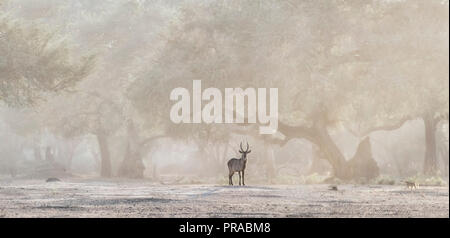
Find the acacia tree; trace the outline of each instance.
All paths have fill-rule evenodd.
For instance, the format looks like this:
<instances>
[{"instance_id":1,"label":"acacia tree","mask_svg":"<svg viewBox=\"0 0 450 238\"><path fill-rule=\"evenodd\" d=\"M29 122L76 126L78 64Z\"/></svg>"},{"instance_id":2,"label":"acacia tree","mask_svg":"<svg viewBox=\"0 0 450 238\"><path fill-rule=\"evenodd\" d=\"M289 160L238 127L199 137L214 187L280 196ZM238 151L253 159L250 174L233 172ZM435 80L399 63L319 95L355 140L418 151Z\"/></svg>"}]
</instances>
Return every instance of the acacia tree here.
<instances>
[{"instance_id":1,"label":"acacia tree","mask_svg":"<svg viewBox=\"0 0 450 238\"><path fill-rule=\"evenodd\" d=\"M78 85L73 94L62 96L53 100L40 108L41 119L43 127L50 127L54 133L70 138L93 134L97 140L102 164L100 174L105 177L113 176L112 166L115 156L124 156L123 161L120 166L126 167L130 157L137 157L137 160L142 160L148 145L160 135L149 122L144 130L140 129L144 121L138 119L133 111L135 106L129 103L128 94L134 94L127 92L128 86L135 79L135 74L155 52L154 48L158 46L158 36L160 31L164 30L165 23L161 23L161 18L170 13L165 11L164 4L156 4L125 0L123 1L104 1L92 3L73 2L63 2L49 5L51 10L57 9L52 18L36 19L50 24L55 21L65 23L62 28L82 45L97 53L95 70L83 84ZM30 9L24 8L18 14L28 17ZM152 22L156 22L149 32L148 25ZM111 146L118 141L125 142L117 146ZM136 130L126 130L134 125ZM23 0L25 7L29 0ZM114 153L116 149L121 151Z\"/></svg>"},{"instance_id":2,"label":"acacia tree","mask_svg":"<svg viewBox=\"0 0 450 238\"><path fill-rule=\"evenodd\" d=\"M369 60L370 64L365 69L364 78L375 78L376 85L370 83L365 91L371 92L370 87L377 87L376 94L370 94L371 98L377 98L362 105L357 105L359 101L352 103L357 107L365 107L365 110L360 110L355 115L356 123L348 127L359 136L365 136L376 130L393 130L402 126L406 121L421 118L424 123L426 154L424 164L424 173L432 175L437 172L436 145L436 129L440 121L444 120L448 121L448 58L448 20L448 2L434 1L410 1L406 3L372 4L370 10L365 27L354 28L358 33L353 39L357 45L361 45L360 55ZM366 113L369 109L373 113Z\"/></svg>"},{"instance_id":3,"label":"acacia tree","mask_svg":"<svg viewBox=\"0 0 450 238\"><path fill-rule=\"evenodd\" d=\"M329 38L339 33L340 25L336 23L329 25L336 31L328 31L321 29L327 19L331 22L335 22L336 10L322 1L314 12L307 12L316 2L307 2L301 6L295 6L273 2L258 2L241 4L238 0L225 3L206 3L193 6L188 4L182 11L181 20L174 25L168 37L168 42L162 54L150 71L142 81L148 80L147 86L140 87L143 91L151 87L155 87L150 79L158 78L165 86L157 89L164 95L169 95L171 89L178 87L190 87L193 79L201 79L205 88L211 85L218 88L255 86L279 87L283 92L280 101L284 121L294 117L306 125L293 128L282 122L279 129L288 139L302 137L306 138L328 152L328 158L334 165L338 176L348 174L343 165L345 159L326 131L328 125L333 123L330 115L337 115L346 98L338 98L341 85L348 87L348 84L334 82L335 79L326 80L319 73L329 71L330 66L338 63L340 59L323 53L334 47ZM346 62L354 58L345 55L341 61ZM303 11L307 13L307 17L296 14ZM335 86L324 94L322 90ZM311 34L305 34L301 31L309 31ZM294 114L303 110L303 114ZM306 129L307 126L316 129ZM316 98L322 94L323 98ZM307 95L298 95L305 92Z\"/></svg>"},{"instance_id":4,"label":"acacia tree","mask_svg":"<svg viewBox=\"0 0 450 238\"><path fill-rule=\"evenodd\" d=\"M43 99L46 95L51 93L69 89L88 75L93 65L93 57L72 57L71 51L67 42L61 41L60 36L41 27L11 19L3 15L0 10L0 100L10 106L27 106L35 104L39 99Z\"/></svg>"},{"instance_id":5,"label":"acacia tree","mask_svg":"<svg viewBox=\"0 0 450 238\"><path fill-rule=\"evenodd\" d=\"M435 119L448 114L448 68L444 65L448 65L448 22L443 19L448 18L448 5L438 2L408 1L410 2L384 3L377 2L344 4L334 6L337 10L335 19L341 24L342 32L328 37L332 39L331 47L320 50L326 57L319 60L313 72L319 80L310 83L313 87L306 92L307 99L321 98L318 105L313 106L313 110L322 110L312 114L314 123L320 126L292 127L281 123L281 131L289 137L294 137L298 134L306 134L312 141L318 140L318 144L325 143L321 148L326 150L327 156L331 162L338 177L337 167L343 167L343 175L352 175L348 172L349 167L325 132L320 132L321 128L332 125L336 122L340 123L360 137L364 137L377 130L391 130L399 128L405 122L431 113ZM301 103L306 106L293 107L289 111L304 113L310 104L302 98ZM430 151L435 151L433 140L427 139L427 161L434 157ZM435 129L425 129L433 133L426 138L433 138ZM321 91L326 94L317 96ZM319 86L320 90L313 90ZM319 115L318 119L314 114Z\"/></svg>"},{"instance_id":6,"label":"acacia tree","mask_svg":"<svg viewBox=\"0 0 450 238\"><path fill-rule=\"evenodd\" d=\"M67 40L63 40L63 36L55 32L48 29L44 25L40 25L13 18L3 10L2 1L0 2L0 102L13 109L22 109L21 116L17 117L13 120L8 121L8 125L18 134L31 134L35 132L40 133L39 125L34 121L30 115L34 114L31 109L36 107L47 99L55 96L63 91L71 91L75 85L85 78L91 72L94 62L94 58L92 55L86 56L77 56L72 46ZM40 149L35 147L36 156L40 157ZM26 121L17 120L23 117Z\"/></svg>"},{"instance_id":7,"label":"acacia tree","mask_svg":"<svg viewBox=\"0 0 450 238\"><path fill-rule=\"evenodd\" d=\"M123 124L123 113L122 108L113 101L95 92L83 91L73 94L68 94L53 98L52 100L39 108L39 112L38 119L43 127L50 128L53 133L61 135L65 138L69 138L73 139L79 137L87 135L94 135L97 141L101 160L100 173L101 177L110 177L113 175L111 161L110 140L110 136L117 132Z\"/></svg>"},{"instance_id":8,"label":"acacia tree","mask_svg":"<svg viewBox=\"0 0 450 238\"><path fill-rule=\"evenodd\" d=\"M205 87L277 87L281 93L279 101L280 115L279 131L285 136L282 145L293 138L303 138L318 146L333 168L335 177L352 178L367 166L378 169L371 155L361 156L362 152L356 153L354 159L348 162L330 134L336 128L346 128L363 138L373 131L394 128L430 109L433 100L438 98L438 112L448 103L448 81L448 70L444 65L449 59L442 41L448 40L448 31L444 31L448 9L438 1L429 2L417 1L405 3L401 2L319 1L288 2L260 1L248 3L237 1L226 2L188 3L181 11L179 21L175 21L167 37L167 42L160 55L146 75L141 80L140 89L144 92L150 88L156 91L163 97L169 95L171 89L178 87L190 88L193 79L200 79ZM368 140L362 140L361 150L371 153ZM359 157L368 157L367 164L357 163ZM431 83L423 78L428 76L434 79ZM419 29L426 29L422 36ZM160 84L152 84L157 79ZM427 53L431 55L423 59Z\"/></svg>"}]
</instances>

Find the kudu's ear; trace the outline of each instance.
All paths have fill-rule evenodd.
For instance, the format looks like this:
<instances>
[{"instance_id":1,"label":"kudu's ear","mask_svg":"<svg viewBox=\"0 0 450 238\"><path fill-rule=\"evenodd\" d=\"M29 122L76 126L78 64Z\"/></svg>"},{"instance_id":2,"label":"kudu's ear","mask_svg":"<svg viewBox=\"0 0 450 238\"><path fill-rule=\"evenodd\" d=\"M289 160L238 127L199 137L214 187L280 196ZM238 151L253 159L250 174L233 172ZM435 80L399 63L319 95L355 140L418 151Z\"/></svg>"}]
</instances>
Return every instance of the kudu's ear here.
<instances>
[{"instance_id":1,"label":"kudu's ear","mask_svg":"<svg viewBox=\"0 0 450 238\"><path fill-rule=\"evenodd\" d=\"M246 153L250 153L252 151L250 150Z\"/></svg>"}]
</instances>

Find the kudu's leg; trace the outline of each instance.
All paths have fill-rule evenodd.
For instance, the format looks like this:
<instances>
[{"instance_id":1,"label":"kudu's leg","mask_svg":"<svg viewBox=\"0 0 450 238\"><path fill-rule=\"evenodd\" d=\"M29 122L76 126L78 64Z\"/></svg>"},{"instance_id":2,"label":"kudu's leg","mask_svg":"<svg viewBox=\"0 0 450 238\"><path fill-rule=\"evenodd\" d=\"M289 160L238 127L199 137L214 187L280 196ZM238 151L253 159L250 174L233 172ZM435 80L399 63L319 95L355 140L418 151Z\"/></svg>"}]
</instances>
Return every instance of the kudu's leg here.
<instances>
[{"instance_id":1,"label":"kudu's leg","mask_svg":"<svg viewBox=\"0 0 450 238\"><path fill-rule=\"evenodd\" d=\"M245 170L243 170L242 173L242 183L244 187L245 185L245 178L244 173L245 175Z\"/></svg>"},{"instance_id":2,"label":"kudu's leg","mask_svg":"<svg viewBox=\"0 0 450 238\"><path fill-rule=\"evenodd\" d=\"M229 175L229 185L233 186L231 185L233 185L232 178L232 177L234 173L230 172Z\"/></svg>"},{"instance_id":3,"label":"kudu's leg","mask_svg":"<svg viewBox=\"0 0 450 238\"><path fill-rule=\"evenodd\" d=\"M241 186L241 171L238 171L239 177L239 186Z\"/></svg>"}]
</instances>

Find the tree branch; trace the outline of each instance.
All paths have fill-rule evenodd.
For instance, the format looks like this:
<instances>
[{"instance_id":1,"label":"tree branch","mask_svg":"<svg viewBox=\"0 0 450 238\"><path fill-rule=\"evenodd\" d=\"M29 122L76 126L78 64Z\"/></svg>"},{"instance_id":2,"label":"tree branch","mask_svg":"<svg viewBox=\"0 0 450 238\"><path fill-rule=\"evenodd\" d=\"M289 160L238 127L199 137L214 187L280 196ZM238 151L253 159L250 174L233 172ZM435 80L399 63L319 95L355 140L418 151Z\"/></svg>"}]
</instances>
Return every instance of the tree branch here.
<instances>
[{"instance_id":1,"label":"tree branch","mask_svg":"<svg viewBox=\"0 0 450 238\"><path fill-rule=\"evenodd\" d=\"M369 128L361 132L356 132L353 130L347 127L346 128L354 135L358 137L363 137L368 135L373 132L378 131L390 131L395 130L401 127L408 121L413 119L413 117L407 116L403 117L403 118L392 124L386 125L382 125Z\"/></svg>"},{"instance_id":2,"label":"tree branch","mask_svg":"<svg viewBox=\"0 0 450 238\"><path fill-rule=\"evenodd\" d=\"M155 140L166 137L166 135L157 135L159 136L154 136L144 139L141 141L140 141L139 145L142 146L144 146L149 143Z\"/></svg>"}]
</instances>

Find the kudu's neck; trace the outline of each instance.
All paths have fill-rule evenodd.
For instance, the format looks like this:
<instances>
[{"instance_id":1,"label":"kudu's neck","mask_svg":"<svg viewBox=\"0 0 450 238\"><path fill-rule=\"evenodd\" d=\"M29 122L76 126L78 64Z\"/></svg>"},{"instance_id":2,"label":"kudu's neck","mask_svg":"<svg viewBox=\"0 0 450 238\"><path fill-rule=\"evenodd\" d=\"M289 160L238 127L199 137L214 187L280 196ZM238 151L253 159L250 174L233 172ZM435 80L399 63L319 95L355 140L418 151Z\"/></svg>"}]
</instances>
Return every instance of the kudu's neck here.
<instances>
[{"instance_id":1,"label":"kudu's neck","mask_svg":"<svg viewBox=\"0 0 450 238\"><path fill-rule=\"evenodd\" d=\"M246 156L243 154L241 154L241 158L239 159L243 160L246 160Z\"/></svg>"}]
</instances>

